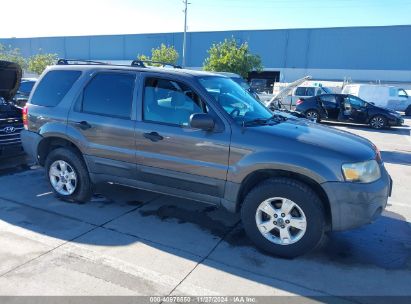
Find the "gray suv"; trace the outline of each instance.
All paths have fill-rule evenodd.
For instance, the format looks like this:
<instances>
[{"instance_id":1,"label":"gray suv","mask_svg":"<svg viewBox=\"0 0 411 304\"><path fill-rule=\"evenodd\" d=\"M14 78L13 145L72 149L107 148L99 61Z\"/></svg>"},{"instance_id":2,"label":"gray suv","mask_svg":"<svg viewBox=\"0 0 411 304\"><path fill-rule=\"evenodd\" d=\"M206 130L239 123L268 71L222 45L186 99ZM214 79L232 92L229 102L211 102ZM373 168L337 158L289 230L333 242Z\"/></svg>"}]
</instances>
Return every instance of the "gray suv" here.
<instances>
[{"instance_id":1,"label":"gray suv","mask_svg":"<svg viewBox=\"0 0 411 304\"><path fill-rule=\"evenodd\" d=\"M349 229L368 223L380 215L385 207L391 191L391 180L384 166L377 148L367 140L349 133L270 111L232 80L222 75L190 70L147 67L143 65L119 66L100 64L72 64L62 59L58 65L47 68L36 84L23 113L25 128L21 135L25 151L36 159L45 168L48 181L57 196L66 200L86 202L93 195L93 185L103 182L111 182L224 207L231 212L240 212L244 228L250 239L261 249L281 257L294 257L305 253L319 244L325 232Z\"/></svg>"}]
</instances>

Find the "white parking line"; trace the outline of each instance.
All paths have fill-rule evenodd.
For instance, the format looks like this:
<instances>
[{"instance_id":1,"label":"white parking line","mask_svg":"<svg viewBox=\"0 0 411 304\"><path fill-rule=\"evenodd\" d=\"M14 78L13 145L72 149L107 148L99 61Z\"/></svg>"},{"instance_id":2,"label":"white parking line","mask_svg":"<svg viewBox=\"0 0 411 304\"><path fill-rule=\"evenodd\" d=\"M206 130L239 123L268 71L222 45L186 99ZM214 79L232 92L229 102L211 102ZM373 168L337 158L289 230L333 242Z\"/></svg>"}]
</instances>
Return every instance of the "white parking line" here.
<instances>
[{"instance_id":1,"label":"white parking line","mask_svg":"<svg viewBox=\"0 0 411 304\"><path fill-rule=\"evenodd\" d=\"M47 192L45 193L44 193L36 195L38 197L40 197L52 194L54 192Z\"/></svg>"},{"instance_id":2,"label":"white parking line","mask_svg":"<svg viewBox=\"0 0 411 304\"><path fill-rule=\"evenodd\" d=\"M402 207L411 208L411 204L407 204L396 202L398 201L393 201L389 200L388 202L389 206L387 207L394 206L398 206Z\"/></svg>"}]
</instances>

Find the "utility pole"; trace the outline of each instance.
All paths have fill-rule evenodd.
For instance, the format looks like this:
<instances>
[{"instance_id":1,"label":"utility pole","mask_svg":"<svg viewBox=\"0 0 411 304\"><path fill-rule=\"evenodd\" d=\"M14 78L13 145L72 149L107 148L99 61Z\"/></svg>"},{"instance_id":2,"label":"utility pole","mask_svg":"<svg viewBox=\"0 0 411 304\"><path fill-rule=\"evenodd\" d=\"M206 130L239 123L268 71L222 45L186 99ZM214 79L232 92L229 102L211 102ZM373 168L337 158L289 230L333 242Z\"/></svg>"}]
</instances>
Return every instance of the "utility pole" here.
<instances>
[{"instance_id":1,"label":"utility pole","mask_svg":"<svg viewBox=\"0 0 411 304\"><path fill-rule=\"evenodd\" d=\"M184 68L186 64L186 41L187 23L187 14L188 0L183 0L184 6L184 26L183 43L182 60L182 67Z\"/></svg>"}]
</instances>

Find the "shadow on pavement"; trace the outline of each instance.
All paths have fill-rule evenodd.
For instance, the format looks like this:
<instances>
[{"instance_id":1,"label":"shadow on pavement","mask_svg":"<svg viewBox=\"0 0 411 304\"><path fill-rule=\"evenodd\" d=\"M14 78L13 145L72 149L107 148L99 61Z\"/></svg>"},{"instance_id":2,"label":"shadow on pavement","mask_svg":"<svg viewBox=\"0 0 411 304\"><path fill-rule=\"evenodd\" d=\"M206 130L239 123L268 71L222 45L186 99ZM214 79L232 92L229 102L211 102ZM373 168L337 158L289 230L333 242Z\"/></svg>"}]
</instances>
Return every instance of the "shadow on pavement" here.
<instances>
[{"instance_id":1,"label":"shadow on pavement","mask_svg":"<svg viewBox=\"0 0 411 304\"><path fill-rule=\"evenodd\" d=\"M405 125L404 125L400 127L393 127L379 130L373 129L372 128L365 125L360 125L347 123L335 122L323 121L320 123L331 127L344 127L348 129L359 130L376 133L397 134L402 135L406 135L410 136L411 132L409 126Z\"/></svg>"},{"instance_id":2,"label":"shadow on pavement","mask_svg":"<svg viewBox=\"0 0 411 304\"><path fill-rule=\"evenodd\" d=\"M2 177L0 183L0 221L58 239L75 243L97 246L124 246L136 242L141 242L147 245L183 258L195 261L207 258L205 265L268 285L264 275L270 276L275 280L295 281L296 286L306 289L305 280L316 282L318 290L330 283L328 278L308 269L321 267L337 274L354 276L351 271L367 271L374 269L411 271L411 225L399 214L387 212L374 223L352 231L331 233L321 248L305 256L292 260L279 259L258 251L244 233L237 215L233 215L223 210L195 202L152 194L116 185L99 185L99 191L103 194L97 196L89 203L83 205L66 203L58 200L50 193L41 170L31 170L18 174L18 182ZM100 237L88 238L86 234L79 238L79 230L83 225L86 230L95 227L100 227ZM286 274L280 276L278 270L287 268ZM112 232L118 233L118 237L107 237ZM250 277L248 271L261 274ZM334 284L343 279L334 277ZM301 269L300 265L306 265L307 271ZM296 289L290 288L290 292L301 292ZM283 286L270 285L277 288L287 288ZM17 195L19 189L25 189Z\"/></svg>"},{"instance_id":3,"label":"shadow on pavement","mask_svg":"<svg viewBox=\"0 0 411 304\"><path fill-rule=\"evenodd\" d=\"M411 152L407 153L408 152L392 151L381 151L381 155L384 162L388 163L406 165L411 166Z\"/></svg>"},{"instance_id":4,"label":"shadow on pavement","mask_svg":"<svg viewBox=\"0 0 411 304\"><path fill-rule=\"evenodd\" d=\"M20 154L14 156L0 157L0 176L22 172L29 169L29 164L28 166L29 161L26 155L24 154Z\"/></svg>"}]
</instances>

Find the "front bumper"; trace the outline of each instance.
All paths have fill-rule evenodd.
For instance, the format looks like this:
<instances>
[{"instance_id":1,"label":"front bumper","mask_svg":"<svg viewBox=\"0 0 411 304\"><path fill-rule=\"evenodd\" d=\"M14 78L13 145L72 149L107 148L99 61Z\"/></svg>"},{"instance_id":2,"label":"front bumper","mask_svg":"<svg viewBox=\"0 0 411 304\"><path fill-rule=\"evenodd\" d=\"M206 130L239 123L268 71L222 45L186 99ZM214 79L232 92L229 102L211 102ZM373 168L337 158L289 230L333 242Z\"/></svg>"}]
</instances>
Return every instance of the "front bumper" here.
<instances>
[{"instance_id":1,"label":"front bumper","mask_svg":"<svg viewBox=\"0 0 411 304\"><path fill-rule=\"evenodd\" d=\"M336 231L351 229L370 223L378 217L385 208L392 189L392 181L385 168L381 165L381 178L375 182L366 184L343 182L327 182L322 185L327 194L329 199L332 219L332 226L331 230Z\"/></svg>"},{"instance_id":2,"label":"front bumper","mask_svg":"<svg viewBox=\"0 0 411 304\"><path fill-rule=\"evenodd\" d=\"M404 124L404 119L402 118L390 118L388 121L388 125L393 126L400 126Z\"/></svg>"}]
</instances>

